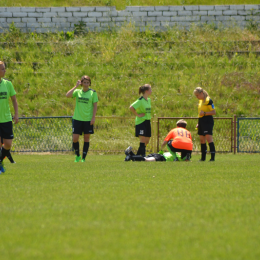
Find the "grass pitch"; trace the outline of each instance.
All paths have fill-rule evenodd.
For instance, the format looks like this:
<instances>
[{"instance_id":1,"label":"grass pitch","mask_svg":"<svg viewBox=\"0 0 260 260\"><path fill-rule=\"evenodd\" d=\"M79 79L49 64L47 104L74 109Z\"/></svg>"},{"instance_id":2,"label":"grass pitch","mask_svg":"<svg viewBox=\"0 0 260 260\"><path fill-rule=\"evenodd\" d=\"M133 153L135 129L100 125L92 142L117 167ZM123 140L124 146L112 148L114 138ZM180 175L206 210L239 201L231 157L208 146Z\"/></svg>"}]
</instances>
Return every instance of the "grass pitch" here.
<instances>
[{"instance_id":1,"label":"grass pitch","mask_svg":"<svg viewBox=\"0 0 260 260\"><path fill-rule=\"evenodd\" d=\"M151 163L139 162L123 162L124 155L88 156L85 163L73 163L74 155L13 155L18 164L12 165L6 162L7 172L0 175L0 250L1 260L21 259L114 259L164 259L192 260L215 259L259 259L260 255L259 243L260 237L259 198L260 164L259 155L255 154L221 155L217 154L217 161L213 163L198 163L199 155L194 155L191 162L155 162Z\"/></svg>"}]
</instances>

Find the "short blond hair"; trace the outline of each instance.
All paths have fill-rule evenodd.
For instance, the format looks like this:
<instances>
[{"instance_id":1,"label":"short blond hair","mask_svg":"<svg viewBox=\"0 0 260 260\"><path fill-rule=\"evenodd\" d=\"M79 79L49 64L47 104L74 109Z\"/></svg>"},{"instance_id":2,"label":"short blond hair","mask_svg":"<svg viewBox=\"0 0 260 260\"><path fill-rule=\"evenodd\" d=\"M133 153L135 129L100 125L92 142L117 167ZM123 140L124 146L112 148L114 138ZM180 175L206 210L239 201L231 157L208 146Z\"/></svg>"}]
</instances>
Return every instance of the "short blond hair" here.
<instances>
[{"instance_id":1,"label":"short blond hair","mask_svg":"<svg viewBox=\"0 0 260 260\"><path fill-rule=\"evenodd\" d=\"M204 95L205 100L208 96L209 98L209 93L208 95L207 91L200 87L198 87L194 90L194 94L195 94L203 93Z\"/></svg>"},{"instance_id":2,"label":"short blond hair","mask_svg":"<svg viewBox=\"0 0 260 260\"><path fill-rule=\"evenodd\" d=\"M186 128L187 124L187 122L185 120L181 119L175 124L180 127Z\"/></svg>"}]
</instances>

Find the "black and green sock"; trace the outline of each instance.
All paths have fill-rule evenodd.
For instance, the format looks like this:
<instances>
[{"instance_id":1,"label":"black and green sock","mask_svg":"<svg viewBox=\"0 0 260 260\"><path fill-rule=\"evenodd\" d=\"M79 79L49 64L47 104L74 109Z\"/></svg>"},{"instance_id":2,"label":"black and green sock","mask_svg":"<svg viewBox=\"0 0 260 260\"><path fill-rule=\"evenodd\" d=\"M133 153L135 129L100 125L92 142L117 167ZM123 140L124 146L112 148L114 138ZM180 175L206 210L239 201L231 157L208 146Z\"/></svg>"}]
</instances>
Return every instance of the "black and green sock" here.
<instances>
[{"instance_id":1,"label":"black and green sock","mask_svg":"<svg viewBox=\"0 0 260 260\"><path fill-rule=\"evenodd\" d=\"M145 147L145 143L141 143L140 141L140 145L139 148L137 152L137 155L141 155L141 156L145 157L146 151Z\"/></svg>"},{"instance_id":2,"label":"black and green sock","mask_svg":"<svg viewBox=\"0 0 260 260\"><path fill-rule=\"evenodd\" d=\"M83 153L83 157L81 158L85 159L87 155L89 147L89 142L84 142Z\"/></svg>"},{"instance_id":3,"label":"black and green sock","mask_svg":"<svg viewBox=\"0 0 260 260\"><path fill-rule=\"evenodd\" d=\"M201 160L204 161L206 160L207 147L206 142L205 144L201 144Z\"/></svg>"},{"instance_id":4,"label":"black and green sock","mask_svg":"<svg viewBox=\"0 0 260 260\"><path fill-rule=\"evenodd\" d=\"M211 160L215 160L215 147L214 142L213 142L209 143L209 144L211 156Z\"/></svg>"},{"instance_id":5,"label":"black and green sock","mask_svg":"<svg viewBox=\"0 0 260 260\"><path fill-rule=\"evenodd\" d=\"M73 142L73 147L76 155L79 156L79 142Z\"/></svg>"}]
</instances>

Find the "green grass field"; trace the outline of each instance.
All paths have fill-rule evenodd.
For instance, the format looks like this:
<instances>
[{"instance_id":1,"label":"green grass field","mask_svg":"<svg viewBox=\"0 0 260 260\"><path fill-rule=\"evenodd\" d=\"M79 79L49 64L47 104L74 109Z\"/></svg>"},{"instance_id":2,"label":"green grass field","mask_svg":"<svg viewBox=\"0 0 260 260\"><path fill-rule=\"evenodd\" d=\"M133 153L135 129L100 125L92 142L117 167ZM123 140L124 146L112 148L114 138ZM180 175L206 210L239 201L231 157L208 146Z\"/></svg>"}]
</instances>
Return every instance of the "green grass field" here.
<instances>
[{"instance_id":1,"label":"green grass field","mask_svg":"<svg viewBox=\"0 0 260 260\"><path fill-rule=\"evenodd\" d=\"M0 189L1 193L0 208L0 250L1 260L22 259L92 259L125 259L202 260L227 259L231 260L248 259L259 259L260 255L259 243L260 235L260 209L259 198L260 164L259 155L245 154L231 155L217 154L215 163L198 163L199 155L194 155L191 162L153 163L123 162L124 155L100 156L89 155L85 164L81 163L75 164L72 155L13 155L18 164L12 165L6 162L7 172L0 175Z\"/></svg>"},{"instance_id":2,"label":"green grass field","mask_svg":"<svg viewBox=\"0 0 260 260\"><path fill-rule=\"evenodd\" d=\"M42 1L32 0L28 1L22 0L0 0L0 6L44 6L42 7L49 6L116 6L118 10L123 9L127 6L145 6L150 5L154 6L159 5L213 5L245 4L259 4L259 0L215 0L214 3L209 0L86 0L88 1L82 0L48 0Z\"/></svg>"}]
</instances>

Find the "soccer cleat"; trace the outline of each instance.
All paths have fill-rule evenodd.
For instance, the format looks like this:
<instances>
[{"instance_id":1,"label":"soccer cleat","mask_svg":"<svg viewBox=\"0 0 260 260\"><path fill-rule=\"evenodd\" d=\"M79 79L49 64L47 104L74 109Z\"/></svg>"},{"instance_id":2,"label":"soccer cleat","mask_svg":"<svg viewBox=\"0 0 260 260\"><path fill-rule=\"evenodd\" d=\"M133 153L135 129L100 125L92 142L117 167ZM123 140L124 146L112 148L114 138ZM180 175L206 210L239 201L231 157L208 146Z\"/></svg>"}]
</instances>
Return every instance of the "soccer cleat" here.
<instances>
[{"instance_id":1,"label":"soccer cleat","mask_svg":"<svg viewBox=\"0 0 260 260\"><path fill-rule=\"evenodd\" d=\"M201 162L206 161L201 159L198 161Z\"/></svg>"},{"instance_id":2,"label":"soccer cleat","mask_svg":"<svg viewBox=\"0 0 260 260\"><path fill-rule=\"evenodd\" d=\"M76 154L75 161L73 162L79 162L81 160L81 156L77 156Z\"/></svg>"},{"instance_id":3,"label":"soccer cleat","mask_svg":"<svg viewBox=\"0 0 260 260\"><path fill-rule=\"evenodd\" d=\"M0 163L0 173L4 173L5 171L5 169L3 163L4 162Z\"/></svg>"},{"instance_id":4,"label":"soccer cleat","mask_svg":"<svg viewBox=\"0 0 260 260\"><path fill-rule=\"evenodd\" d=\"M190 161L191 155L190 153L187 153L185 161Z\"/></svg>"},{"instance_id":5,"label":"soccer cleat","mask_svg":"<svg viewBox=\"0 0 260 260\"><path fill-rule=\"evenodd\" d=\"M131 160L131 156L129 155L126 156L124 161L130 161Z\"/></svg>"},{"instance_id":6,"label":"soccer cleat","mask_svg":"<svg viewBox=\"0 0 260 260\"><path fill-rule=\"evenodd\" d=\"M209 162L211 162L215 161L215 159L210 159Z\"/></svg>"},{"instance_id":7,"label":"soccer cleat","mask_svg":"<svg viewBox=\"0 0 260 260\"><path fill-rule=\"evenodd\" d=\"M81 162L85 162L85 161L84 157L81 161Z\"/></svg>"},{"instance_id":8,"label":"soccer cleat","mask_svg":"<svg viewBox=\"0 0 260 260\"><path fill-rule=\"evenodd\" d=\"M173 160L175 161L179 161L179 159L177 157Z\"/></svg>"},{"instance_id":9,"label":"soccer cleat","mask_svg":"<svg viewBox=\"0 0 260 260\"><path fill-rule=\"evenodd\" d=\"M130 145L125 151L125 155L130 155L128 154L132 151L132 147Z\"/></svg>"}]
</instances>

